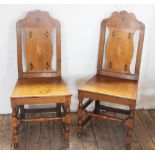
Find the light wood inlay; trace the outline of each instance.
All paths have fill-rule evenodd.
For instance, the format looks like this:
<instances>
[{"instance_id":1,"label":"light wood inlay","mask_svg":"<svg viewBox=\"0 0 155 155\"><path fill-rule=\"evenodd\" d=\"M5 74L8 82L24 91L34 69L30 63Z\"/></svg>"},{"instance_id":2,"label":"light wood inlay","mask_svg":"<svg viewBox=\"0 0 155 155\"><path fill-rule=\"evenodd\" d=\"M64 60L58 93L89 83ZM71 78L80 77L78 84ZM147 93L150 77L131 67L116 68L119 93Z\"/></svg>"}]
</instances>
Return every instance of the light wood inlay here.
<instances>
[{"instance_id":1,"label":"light wood inlay","mask_svg":"<svg viewBox=\"0 0 155 155\"><path fill-rule=\"evenodd\" d=\"M51 34L51 29L47 28L46 29L36 28L26 28L26 51L25 49L26 56L27 68L27 72L51 72L51 64L53 52L53 49L51 35L48 34ZM34 65L33 66L33 67L30 66Z\"/></svg>"},{"instance_id":2,"label":"light wood inlay","mask_svg":"<svg viewBox=\"0 0 155 155\"><path fill-rule=\"evenodd\" d=\"M125 147L129 150L131 147L132 138L133 132L135 111L136 105L137 95L139 74L141 59L144 36L145 27L143 23L137 20L134 14L124 11L119 12L115 12L108 18L104 19L101 23L99 50L98 57L97 74L94 76L83 85L78 88L78 97L79 101L78 110L78 126L77 131L79 136L82 136L83 127L86 125L88 116L94 117L103 120L109 120L122 122L128 128L125 141ZM109 130L109 136L112 140L115 131L112 131L115 126L113 126L113 122L107 123ZM136 57L135 68L134 73L131 73L130 67L132 58L135 53ZM86 105L91 101L95 99L95 108L89 113ZM124 145L121 143L118 145L117 141L112 141L112 146L115 150L115 148L124 149ZM134 35L136 31L139 31L138 41L138 47L136 51L134 51L134 46L137 42L135 42ZM123 110L122 107L118 108L112 108L114 104L119 104L128 107L128 110ZM122 128L116 128L118 134L119 134L117 138L120 142L122 138L120 134ZM126 118L118 117L116 115L121 113L126 115ZM100 101L109 103L105 106L103 102L102 104ZM110 34L106 35L106 34L108 29ZM86 103L85 98L89 98ZM115 114L112 117L111 112Z\"/></svg>"},{"instance_id":3,"label":"light wood inlay","mask_svg":"<svg viewBox=\"0 0 155 155\"><path fill-rule=\"evenodd\" d=\"M13 142L12 146L15 148L18 148L19 144L32 146L34 150L36 141L40 137L35 138L32 143L24 144L21 141L21 135L24 139L26 136L20 134L19 129L22 123L29 122L45 122L54 120L56 121L61 120L64 125L64 129L63 136L59 140L63 139L68 148L69 144L69 135L70 115L71 93L69 89L61 77L61 26L59 21L51 17L48 12L44 12L37 10L28 13L24 19L18 21L16 26L17 30L17 44L18 66L18 78L16 84L10 97L12 110L12 122L13 134L12 138ZM52 65L51 67L53 54L52 33L53 29L56 30L56 71L52 71ZM48 118L43 115L34 118L33 114L39 113L37 112L46 113L52 112L56 115L52 115ZM23 71L23 61L24 56L26 61L26 71ZM39 108L39 105L45 106L45 104L51 105L53 107L45 108ZM32 110L30 105L37 105L37 109L32 108ZM24 109L29 105L30 109ZM47 143L48 139L44 141L43 142ZM37 128L34 132L39 131ZM64 107L62 110L62 106Z\"/></svg>"},{"instance_id":4,"label":"light wood inlay","mask_svg":"<svg viewBox=\"0 0 155 155\"><path fill-rule=\"evenodd\" d=\"M114 28L109 28L109 36L106 43L106 49L105 54L106 52L106 61L105 70L116 72L125 73L130 73L130 66L133 55L134 50L133 41L134 32L132 32L129 30L125 30ZM111 46L112 45L114 46Z\"/></svg>"}]
</instances>

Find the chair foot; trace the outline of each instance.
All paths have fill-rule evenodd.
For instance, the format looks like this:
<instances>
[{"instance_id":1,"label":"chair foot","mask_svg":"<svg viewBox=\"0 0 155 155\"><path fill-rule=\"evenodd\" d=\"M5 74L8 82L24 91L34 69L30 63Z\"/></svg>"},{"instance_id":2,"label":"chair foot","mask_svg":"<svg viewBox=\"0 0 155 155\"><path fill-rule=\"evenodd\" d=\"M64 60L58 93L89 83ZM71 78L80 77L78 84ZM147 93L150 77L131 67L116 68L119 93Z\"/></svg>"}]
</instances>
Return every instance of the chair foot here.
<instances>
[{"instance_id":1,"label":"chair foot","mask_svg":"<svg viewBox=\"0 0 155 155\"><path fill-rule=\"evenodd\" d=\"M67 144L68 143L69 145L69 139L70 127L71 117L70 113L70 109L69 105L65 105L64 110L64 111L66 114L62 119L62 120L64 124L64 135L65 143Z\"/></svg>"},{"instance_id":2,"label":"chair foot","mask_svg":"<svg viewBox=\"0 0 155 155\"><path fill-rule=\"evenodd\" d=\"M80 133L78 133L78 137L82 137L82 134Z\"/></svg>"},{"instance_id":3,"label":"chair foot","mask_svg":"<svg viewBox=\"0 0 155 155\"><path fill-rule=\"evenodd\" d=\"M77 130L79 138L80 137L82 136L82 125L80 125L78 124Z\"/></svg>"},{"instance_id":4,"label":"chair foot","mask_svg":"<svg viewBox=\"0 0 155 155\"><path fill-rule=\"evenodd\" d=\"M17 143L14 144L14 149L15 149L19 148L19 144Z\"/></svg>"},{"instance_id":5,"label":"chair foot","mask_svg":"<svg viewBox=\"0 0 155 155\"><path fill-rule=\"evenodd\" d=\"M126 149L131 149L132 137L132 129L128 129L126 141L126 146L125 144Z\"/></svg>"},{"instance_id":6,"label":"chair foot","mask_svg":"<svg viewBox=\"0 0 155 155\"><path fill-rule=\"evenodd\" d=\"M131 144L126 144L125 147L128 151L129 150L131 149Z\"/></svg>"},{"instance_id":7,"label":"chair foot","mask_svg":"<svg viewBox=\"0 0 155 155\"><path fill-rule=\"evenodd\" d=\"M69 144L69 140L65 140L65 142L68 146Z\"/></svg>"},{"instance_id":8,"label":"chair foot","mask_svg":"<svg viewBox=\"0 0 155 155\"><path fill-rule=\"evenodd\" d=\"M69 144L69 131L65 131L64 135L65 141L66 145L68 141Z\"/></svg>"}]
</instances>

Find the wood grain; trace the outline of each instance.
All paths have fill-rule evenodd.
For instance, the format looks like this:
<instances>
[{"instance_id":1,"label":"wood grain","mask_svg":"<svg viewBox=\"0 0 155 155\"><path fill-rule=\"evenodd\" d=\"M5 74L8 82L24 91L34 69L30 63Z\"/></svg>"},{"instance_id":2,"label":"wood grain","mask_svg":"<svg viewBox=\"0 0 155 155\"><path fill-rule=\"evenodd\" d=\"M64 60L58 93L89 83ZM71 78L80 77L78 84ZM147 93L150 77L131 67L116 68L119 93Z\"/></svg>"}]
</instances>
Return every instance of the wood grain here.
<instances>
[{"instance_id":1,"label":"wood grain","mask_svg":"<svg viewBox=\"0 0 155 155\"><path fill-rule=\"evenodd\" d=\"M97 72L98 74L111 76L128 79L133 80L138 80L141 60L142 50L144 37L145 27L143 23L137 20L134 14L133 13L129 13L125 11L120 11L122 12L114 12L110 17L103 20L101 24L100 36L100 40L98 58L98 63ZM131 60L133 56L133 52L136 52L136 61L134 74L130 74L130 66ZM133 41L134 33L137 31L139 31L138 47L136 51L132 51L135 44ZM106 33L106 28L109 29L109 34L108 39L106 42L105 37ZM103 62L104 58L104 52L105 54L105 62ZM104 68L103 69L102 65L105 64Z\"/></svg>"},{"instance_id":2,"label":"wood grain","mask_svg":"<svg viewBox=\"0 0 155 155\"><path fill-rule=\"evenodd\" d=\"M148 113L152 111L142 110L140 111L138 111L137 114L141 121L143 125L146 130L146 131L149 135L151 137L152 141L154 144L155 146L155 123L153 117L149 114L151 113Z\"/></svg>"},{"instance_id":3,"label":"wood grain","mask_svg":"<svg viewBox=\"0 0 155 155\"><path fill-rule=\"evenodd\" d=\"M26 145L26 149L29 150L37 150L39 145L40 145L40 133L41 135L40 126L40 122L29 122L28 125L27 138ZM30 114L32 115L28 117L33 117L40 116L40 114L36 115Z\"/></svg>"},{"instance_id":4,"label":"wood grain","mask_svg":"<svg viewBox=\"0 0 155 155\"><path fill-rule=\"evenodd\" d=\"M155 127L155 126L154 122L152 118L149 114L149 112L145 110L140 110L142 111L137 111L137 115L138 115L143 125L146 129L150 129Z\"/></svg>"},{"instance_id":5,"label":"wood grain","mask_svg":"<svg viewBox=\"0 0 155 155\"><path fill-rule=\"evenodd\" d=\"M70 144L70 149L73 150L80 150L84 149L83 144L82 137L78 137L77 132L76 134L77 126L77 115L76 114L72 114L72 120L71 124L70 139L71 143Z\"/></svg>"},{"instance_id":6,"label":"wood grain","mask_svg":"<svg viewBox=\"0 0 155 155\"><path fill-rule=\"evenodd\" d=\"M38 150L43 149L47 150L54 149L66 149L65 146L63 137L63 133L61 123L59 123L59 127L61 128L54 127L53 121L49 122L44 122L39 125L39 123L27 123L29 127L25 127L26 123L24 123L21 127L19 137L20 138L19 149L25 150L30 149L36 149ZM126 133L127 129L123 124L117 123L114 125L107 120L103 121L96 119L92 118L92 125L90 125L90 128L86 126L85 129L87 132L92 133L94 132L94 136L92 137L92 134L89 134L91 138L84 139L85 146L87 146L87 149L92 149L92 148L97 149L103 150L108 149L112 150L113 149L123 149L122 144L123 143L126 136ZM154 128L150 128L146 129L143 124L141 119L139 119L139 115L143 115L143 119L147 120L148 115L140 114L144 112L142 110L138 110L138 115L137 114L135 120L136 124L138 118L138 124L134 126L133 137L133 141L131 147L132 150L151 149L155 149L155 145L153 141L151 142L152 138L155 134L153 135L149 134L154 132ZM8 125L11 121L11 117L7 115L7 116L0 115L0 120L2 120L2 130L0 130L0 139L1 137L0 144L1 148L0 149L13 149L13 146L11 146L11 133L12 133ZM72 150L81 150L85 149L83 146L83 142L82 138L77 136L76 133L77 128L76 127L77 122L75 113L73 113L72 116L71 132L70 143L70 147L68 147ZM155 125L155 121L153 115L155 116L155 110L147 110L145 111L149 114L151 113L150 117L151 117L153 121L153 125ZM30 146L32 145L30 144L34 141L35 145ZM5 122L6 118L7 118L8 123ZM5 144L4 146L3 141L4 139ZM112 135L108 135L111 133L112 131ZM2 136L4 135L8 135L8 137L6 136ZM90 139L91 143L88 143ZM59 141L59 136L60 138L61 141ZM4 117L4 121L3 123L3 119ZM37 132L35 135L35 131ZM123 137L122 139L119 137ZM4 130L7 129L8 127L8 130ZM120 142L121 144L117 143ZM42 115L44 114L39 114ZM9 137L10 134L10 139ZM56 138L57 140L54 139ZM90 148L89 147L90 144Z\"/></svg>"},{"instance_id":7,"label":"wood grain","mask_svg":"<svg viewBox=\"0 0 155 155\"><path fill-rule=\"evenodd\" d=\"M137 82L124 79L114 78L115 77L110 77L99 75L95 75L83 85L78 88L79 91L86 91L92 93L90 92L100 93L98 94L103 94L111 96L114 96L122 98L130 99L135 100L136 98L137 88L138 84Z\"/></svg>"},{"instance_id":8,"label":"wood grain","mask_svg":"<svg viewBox=\"0 0 155 155\"><path fill-rule=\"evenodd\" d=\"M53 53L53 49L51 37L51 29L47 28L43 29L44 28L35 28L37 29L31 28L26 28L26 44L25 51L27 67L27 71L25 72L51 72L52 70L51 71L52 65L51 67Z\"/></svg>"},{"instance_id":9,"label":"wood grain","mask_svg":"<svg viewBox=\"0 0 155 155\"><path fill-rule=\"evenodd\" d=\"M103 19L101 23L100 36L97 67L97 74L95 75L89 80L84 84L78 88L78 97L79 101L78 110L78 134L82 136L82 132L83 126L87 123L82 123L82 120L86 119L87 115L94 117L104 120L108 119L118 121L123 123L128 127L125 143L126 148L129 149L131 148L132 137L132 133L134 124L134 120L136 104L138 87L138 82L142 51L143 43L144 38L145 26L142 22L138 21L133 13L129 13L125 11L118 12L113 12L109 18ZM109 136L111 136L111 139L116 136L117 141L113 141L112 147L117 148L124 149L124 145L121 139L123 138L121 132L122 132L120 126L114 123L108 123L109 130ZM114 104L118 104L128 106L128 109L126 114L126 118L117 118L115 115L113 116L103 114L101 111L109 111ZM88 104L82 102L86 97L88 100L96 100L97 104L95 104L94 110L90 113L85 105ZM136 59L134 73L130 70L133 55L136 55ZM134 36L136 31L140 32L139 33L138 43L135 41ZM99 101L108 102L107 108L104 109L104 106L99 104ZM122 108L118 109L115 109L114 113L120 113ZM118 134L115 135L116 130L118 130ZM135 51L135 47L139 46Z\"/></svg>"},{"instance_id":10,"label":"wood grain","mask_svg":"<svg viewBox=\"0 0 155 155\"><path fill-rule=\"evenodd\" d=\"M96 138L98 145L99 149L102 150L107 149L105 150L110 150L112 149L112 145L110 139L110 137L109 137L107 129L105 125L105 122L98 119L94 119L93 117L92 121L94 130L96 137Z\"/></svg>"},{"instance_id":11,"label":"wood grain","mask_svg":"<svg viewBox=\"0 0 155 155\"><path fill-rule=\"evenodd\" d=\"M12 139L12 135L11 120L11 115L4 115L3 120L3 121L0 132L0 142L1 140L0 146L0 150L7 150L11 148Z\"/></svg>"},{"instance_id":12,"label":"wood grain","mask_svg":"<svg viewBox=\"0 0 155 155\"><path fill-rule=\"evenodd\" d=\"M47 75L50 77L60 77L61 75L61 26L58 20L55 19L50 16L48 12L45 12L37 10L38 11L29 12L24 19L18 21L16 25L17 35L17 41L18 61L18 76L21 77L47 77ZM53 47L52 42L51 33L54 28L56 31L56 72L52 71L51 68L53 52ZM23 42L22 37L22 30L24 30L26 35L25 38L25 49L24 49L26 57L26 62L27 68L26 72L23 71L22 52L22 46Z\"/></svg>"},{"instance_id":13,"label":"wood grain","mask_svg":"<svg viewBox=\"0 0 155 155\"><path fill-rule=\"evenodd\" d=\"M33 124L29 123L28 126L30 134L33 130L31 129L34 128L34 133L35 141L31 136L31 134L27 137L31 142L26 144L27 149L36 149L38 142L41 149L45 142L48 148L54 147L49 138L50 136L46 135L46 134L42 128L42 124L37 123L54 120L63 120L63 123L67 126L69 126L70 122L69 116L70 114L71 94L69 89L61 77L61 25L59 21L51 17L48 12L45 12L38 10L27 13L26 17L22 19L17 21L16 27L17 37L18 78L12 94L10 98L11 102L12 112L13 141L14 148L19 148L19 142L20 136L25 137L24 134L19 135L19 127L22 122L37 122ZM68 113L67 111L68 118L67 116L61 117L52 116L49 118L45 117L33 118L25 118L25 110L26 105L30 105L60 104L67 104ZM56 71L52 69L53 53L53 46L56 47ZM39 108L33 113L39 112L51 112L58 113L59 109L56 108L51 111L51 107L47 110ZM66 130L64 134L65 142L69 143L69 132L66 126ZM40 138L35 135L42 131L41 136L45 137L48 139L41 142ZM57 31L56 32L56 42L52 37L53 30ZM24 57L26 62L26 72L23 68L23 63ZM32 113L31 105L27 110L26 108L26 113ZM45 123L50 128L51 124ZM24 149L24 146L20 147ZM55 43L55 45L52 44Z\"/></svg>"},{"instance_id":14,"label":"wood grain","mask_svg":"<svg viewBox=\"0 0 155 155\"><path fill-rule=\"evenodd\" d=\"M40 142L39 149L47 150L51 150L54 149L54 136L53 132L54 134L53 127L53 121L48 121L50 122L41 122L40 125ZM41 115L47 116L50 114L43 114Z\"/></svg>"},{"instance_id":15,"label":"wood grain","mask_svg":"<svg viewBox=\"0 0 155 155\"><path fill-rule=\"evenodd\" d=\"M69 89L65 83L61 78L33 78L31 79L20 79L18 80L11 96L11 98L24 97L42 97L59 96L66 96L71 95Z\"/></svg>"},{"instance_id":16,"label":"wood grain","mask_svg":"<svg viewBox=\"0 0 155 155\"><path fill-rule=\"evenodd\" d=\"M92 122L91 121L87 123L85 127L86 131L85 129L82 136L83 141L83 145L85 150L94 150L98 149L98 146L94 131L92 127Z\"/></svg>"},{"instance_id":17,"label":"wood grain","mask_svg":"<svg viewBox=\"0 0 155 155\"><path fill-rule=\"evenodd\" d=\"M132 133L132 142L131 149L134 150L141 150L142 149L138 139L134 131ZM124 142L126 138L127 129L128 128L123 125L124 124L120 124L120 129L123 139ZM122 115L118 113L118 114L115 115L119 117Z\"/></svg>"},{"instance_id":18,"label":"wood grain","mask_svg":"<svg viewBox=\"0 0 155 155\"><path fill-rule=\"evenodd\" d=\"M19 132L19 139L20 143L18 148L16 149L21 150L25 150L26 148L27 135L28 127L28 123L23 123L20 125ZM11 149L11 150L15 150L13 143L13 142L12 140Z\"/></svg>"},{"instance_id":19,"label":"wood grain","mask_svg":"<svg viewBox=\"0 0 155 155\"><path fill-rule=\"evenodd\" d=\"M0 132L1 130L1 129L3 121L3 115L0 115Z\"/></svg>"},{"instance_id":20,"label":"wood grain","mask_svg":"<svg viewBox=\"0 0 155 155\"><path fill-rule=\"evenodd\" d=\"M106 62L105 67L104 69L109 71L123 73L128 74L132 73L130 71L130 66L133 55L134 49L134 44L133 40L134 32L133 32L129 30L124 30L116 28L111 28L110 26L109 31L109 36L106 43L106 47L105 51L106 55ZM112 45L114 46L111 46Z\"/></svg>"},{"instance_id":21,"label":"wood grain","mask_svg":"<svg viewBox=\"0 0 155 155\"><path fill-rule=\"evenodd\" d=\"M116 122L106 121L105 120L106 128L107 128L110 139L112 146L113 149L122 149L120 150L125 149L125 147L123 141L122 135L121 135L119 127L117 126Z\"/></svg>"},{"instance_id":22,"label":"wood grain","mask_svg":"<svg viewBox=\"0 0 155 155\"><path fill-rule=\"evenodd\" d=\"M64 137L63 139L64 133L63 127L60 121L55 121L54 124L54 149L57 150L62 150L66 149L64 150L69 149L65 142Z\"/></svg>"},{"instance_id":23,"label":"wood grain","mask_svg":"<svg viewBox=\"0 0 155 155\"><path fill-rule=\"evenodd\" d=\"M155 149L155 147L145 128L144 127L137 114L134 116L136 117L135 120L134 130L137 136L137 138L138 138L141 145L142 149L148 149L146 150L151 149Z\"/></svg>"}]
</instances>

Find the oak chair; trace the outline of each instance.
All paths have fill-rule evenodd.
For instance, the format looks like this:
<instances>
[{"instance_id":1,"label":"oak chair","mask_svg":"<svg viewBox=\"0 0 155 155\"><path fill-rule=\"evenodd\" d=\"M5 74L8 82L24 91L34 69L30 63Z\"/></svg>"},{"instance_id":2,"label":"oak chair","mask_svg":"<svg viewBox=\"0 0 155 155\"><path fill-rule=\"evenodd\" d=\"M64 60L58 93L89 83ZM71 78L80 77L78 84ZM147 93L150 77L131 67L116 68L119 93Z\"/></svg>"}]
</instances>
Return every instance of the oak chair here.
<instances>
[{"instance_id":1,"label":"oak chair","mask_svg":"<svg viewBox=\"0 0 155 155\"><path fill-rule=\"evenodd\" d=\"M125 10L120 12L115 12L108 18L103 20L101 24L99 48L97 70L97 74L94 76L83 85L78 88L78 97L79 101L78 110L78 135L82 137L83 126L93 117L101 119L106 119L114 121L119 121L125 123L128 129L127 133L126 142L126 147L128 150L131 146L132 131L134 124L134 116L136 104L138 84L139 75L141 59L143 42L144 38L144 33L145 27L143 23L137 20L133 13L127 13ZM86 109L95 99L95 107L92 112ZM111 106L112 104L124 105L128 107L128 109L120 108L116 108L116 106ZM134 53L136 53L135 58L135 64L130 65L134 58ZM106 105L99 102L101 101L109 102ZM88 98L88 99L85 103L83 100ZM137 33L137 43L135 38ZM134 66L131 72L132 67L130 66ZM136 42L137 44L137 49L136 46Z\"/></svg>"},{"instance_id":2,"label":"oak chair","mask_svg":"<svg viewBox=\"0 0 155 155\"><path fill-rule=\"evenodd\" d=\"M65 83L61 77L61 26L58 20L51 17L47 12L43 12L38 10L33 12L29 12L25 18L18 21L16 26L17 34L17 44L18 66L18 79L15 86L12 94L10 98L11 99L12 115L13 139L14 148L18 147L19 141L18 135L18 131L20 124L24 122L39 121L44 121L61 120L63 124L64 128L64 135L65 141L68 146L69 140L70 112L71 94L68 88ZM56 62L56 69L54 70L52 66L52 62L54 57L54 41L52 33L55 29L56 39L55 38L56 46L56 52L55 56ZM46 117L42 115L40 117L32 116L33 113L37 113L43 112L52 113L51 117ZM36 105L43 105L50 104L51 108L46 108L36 107ZM24 71L24 59L26 68Z\"/></svg>"}]
</instances>

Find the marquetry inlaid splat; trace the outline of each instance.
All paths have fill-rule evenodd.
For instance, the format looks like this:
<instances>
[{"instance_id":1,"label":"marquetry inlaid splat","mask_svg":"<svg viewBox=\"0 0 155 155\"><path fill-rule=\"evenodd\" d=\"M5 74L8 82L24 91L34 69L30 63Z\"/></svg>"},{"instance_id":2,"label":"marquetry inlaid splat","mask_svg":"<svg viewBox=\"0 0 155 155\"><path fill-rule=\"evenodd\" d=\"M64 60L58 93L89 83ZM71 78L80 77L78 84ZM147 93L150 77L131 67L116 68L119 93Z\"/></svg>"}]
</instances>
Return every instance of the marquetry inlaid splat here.
<instances>
[{"instance_id":1,"label":"marquetry inlaid splat","mask_svg":"<svg viewBox=\"0 0 155 155\"><path fill-rule=\"evenodd\" d=\"M64 130L64 141L67 147L69 146L69 137L70 129L69 131L70 123L70 114L71 94L67 86L61 77L61 25L59 21L51 17L48 12L36 10L28 13L25 18L18 21L16 25L17 34L18 68L18 79L15 86L12 94L10 98L11 102L12 112L12 145L14 148L18 148L20 142L23 143L18 139L22 136L19 136L20 132L19 133L20 125L24 122L42 122L56 120L60 120L63 122ZM30 114L34 114L40 112L45 114L45 116L42 115L34 117ZM56 114L48 117L45 113L51 112ZM49 107L47 108L39 108L39 104L44 107L46 103ZM35 113L34 109L31 105L38 105ZM56 70L53 70L54 62L55 62L56 66ZM54 50L52 49L54 44Z\"/></svg>"},{"instance_id":2,"label":"marquetry inlaid splat","mask_svg":"<svg viewBox=\"0 0 155 155\"><path fill-rule=\"evenodd\" d=\"M122 78L136 80L138 80L139 76L139 72L141 59L142 50L144 35L145 27L143 23L137 20L134 14L133 13L129 13L125 11L120 11L122 12L114 12L110 17L103 20L101 24L100 44L99 46L98 63L97 72L98 74L110 76ZM138 31L138 35L136 35L137 33Z\"/></svg>"},{"instance_id":3,"label":"marquetry inlaid splat","mask_svg":"<svg viewBox=\"0 0 155 155\"><path fill-rule=\"evenodd\" d=\"M27 65L27 72L47 72L51 71L51 64L53 52L52 42L51 37L52 36L48 34L52 32L51 31L50 29L30 28L26 28L26 51L25 49L26 54L26 58L27 64L31 64L29 65Z\"/></svg>"},{"instance_id":4,"label":"marquetry inlaid splat","mask_svg":"<svg viewBox=\"0 0 155 155\"><path fill-rule=\"evenodd\" d=\"M125 142L125 148L130 150L132 141L132 133L134 125L134 118L136 106L138 86L138 82L139 72L141 60L142 48L144 36L144 31L145 27L143 23L137 20L134 14L124 11L119 12L114 12L110 17L103 20L101 24L100 42L99 49L98 59L97 74L91 78L84 84L78 88L78 95L79 103L77 112L78 120L78 125L77 130L79 136L82 136L83 130L85 125L94 118L104 120L112 120L112 126L114 121L118 121L125 124L127 128L126 139L124 136ZM135 62L135 67L134 74L132 69L133 65L133 61L131 62L132 58ZM90 110L89 108L95 101L94 109ZM116 104L120 105L119 108L114 108ZM137 40L136 36L138 30L139 35ZM124 111L124 106L128 107ZM98 125L98 131L101 129ZM85 133L89 133L86 130Z\"/></svg>"},{"instance_id":5,"label":"marquetry inlaid splat","mask_svg":"<svg viewBox=\"0 0 155 155\"><path fill-rule=\"evenodd\" d=\"M106 70L123 73L130 73L130 65L133 55L134 49L133 40L134 32L132 31L120 29L114 28L109 28L109 36L107 40L106 47L106 52L105 50L106 58Z\"/></svg>"},{"instance_id":6,"label":"marquetry inlaid splat","mask_svg":"<svg viewBox=\"0 0 155 155\"><path fill-rule=\"evenodd\" d=\"M48 12L43 12L38 10L33 12L29 12L24 19L18 21L17 24L17 39L18 61L18 74L20 78L22 77L26 78L33 77L60 77L61 75L61 26L59 21L58 20L51 17ZM55 35L53 35L54 33L55 31Z\"/></svg>"}]
</instances>

